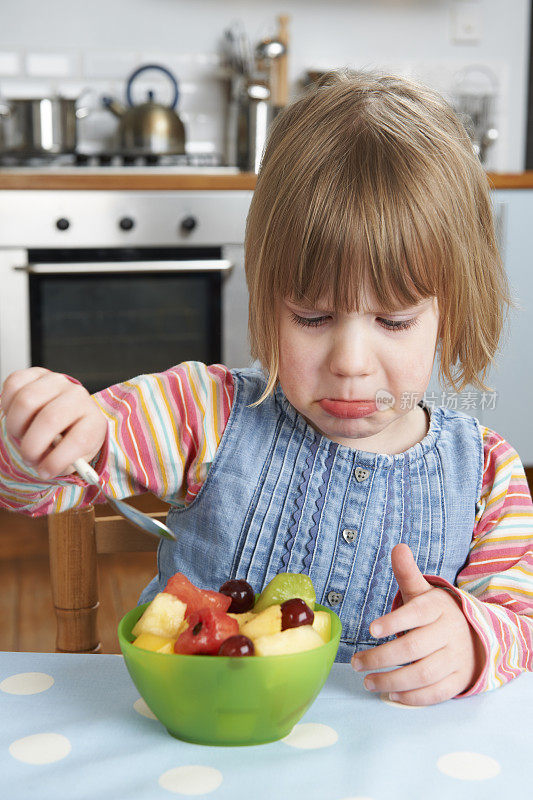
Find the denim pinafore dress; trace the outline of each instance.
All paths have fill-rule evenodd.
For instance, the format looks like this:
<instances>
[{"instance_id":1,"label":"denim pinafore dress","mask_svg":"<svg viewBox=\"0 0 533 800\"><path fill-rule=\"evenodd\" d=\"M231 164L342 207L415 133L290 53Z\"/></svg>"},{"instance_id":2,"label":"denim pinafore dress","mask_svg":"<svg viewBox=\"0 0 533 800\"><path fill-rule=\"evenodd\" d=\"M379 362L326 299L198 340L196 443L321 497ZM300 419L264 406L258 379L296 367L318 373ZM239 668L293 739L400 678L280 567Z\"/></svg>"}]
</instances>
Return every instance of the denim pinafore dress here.
<instances>
[{"instance_id":1,"label":"denim pinafore dress","mask_svg":"<svg viewBox=\"0 0 533 800\"><path fill-rule=\"evenodd\" d=\"M234 399L228 423L205 481L193 502L187 507L172 507L166 522L176 535L176 543L161 539L158 551L158 574L141 594L139 602L146 602L163 590L169 577L179 570L201 588L217 589L229 578L245 578L258 593L278 572L307 572L313 581L318 602L335 610L342 622L342 635L336 661L348 662L353 652L383 642L369 635L370 622L389 611L398 588L391 568L391 549L400 542L408 544L423 575L440 575L452 583L467 560L482 486L483 452L482 434L476 418L440 406L431 411L429 430L423 440L402 453L393 455L370 453L337 444L317 433L289 403L280 387L259 407L249 408L266 386L262 371L251 368L233 370Z\"/></svg>"}]
</instances>

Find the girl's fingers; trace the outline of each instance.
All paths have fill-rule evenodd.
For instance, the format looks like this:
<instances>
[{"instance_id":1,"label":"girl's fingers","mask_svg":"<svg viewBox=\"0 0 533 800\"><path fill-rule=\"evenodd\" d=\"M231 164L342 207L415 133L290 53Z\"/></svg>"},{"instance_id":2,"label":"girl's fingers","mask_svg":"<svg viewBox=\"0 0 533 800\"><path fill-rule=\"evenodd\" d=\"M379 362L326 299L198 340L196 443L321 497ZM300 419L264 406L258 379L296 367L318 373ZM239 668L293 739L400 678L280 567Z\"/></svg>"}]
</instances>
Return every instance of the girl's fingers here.
<instances>
[{"instance_id":1,"label":"girl's fingers","mask_svg":"<svg viewBox=\"0 0 533 800\"><path fill-rule=\"evenodd\" d=\"M365 671L406 664L425 658L446 645L447 641L442 628L437 621L421 628L417 628L396 639L357 653L352 658L352 665L358 671Z\"/></svg>"},{"instance_id":2,"label":"girl's fingers","mask_svg":"<svg viewBox=\"0 0 533 800\"><path fill-rule=\"evenodd\" d=\"M1 408L6 415L16 394L26 385L34 382L50 371L40 367L33 367L26 369L17 371L10 374L6 379L2 387L1 404Z\"/></svg>"},{"instance_id":3,"label":"girl's fingers","mask_svg":"<svg viewBox=\"0 0 533 800\"><path fill-rule=\"evenodd\" d=\"M46 451L36 467L39 474L43 479L68 474L74 470L73 463L77 458L90 456L90 449L87 444L94 429L95 422L93 418L84 416L73 424L58 443Z\"/></svg>"},{"instance_id":4,"label":"girl's fingers","mask_svg":"<svg viewBox=\"0 0 533 800\"><path fill-rule=\"evenodd\" d=\"M20 441L19 447L22 457L30 463L42 465L42 460L58 450L57 457L51 459L51 464L61 470L68 466L72 461L62 462L69 452L76 452L75 458L84 452L86 443L84 437L88 439L90 425L85 424L80 428L75 424L87 417L94 423L95 416L91 405L93 401L87 396L87 403L77 387L73 385L72 390L63 392L46 404L33 418L23 437ZM54 441L59 434L63 434L63 439L54 447ZM87 451L91 449L88 441ZM79 393L79 402L76 401ZM65 445L59 449L61 444Z\"/></svg>"},{"instance_id":5,"label":"girl's fingers","mask_svg":"<svg viewBox=\"0 0 533 800\"><path fill-rule=\"evenodd\" d=\"M56 373L46 372L32 381L27 381L24 385L19 387L15 395L11 398L6 416L6 425L8 433L17 440L22 438L36 415L43 408L62 393L76 386L63 376Z\"/></svg>"},{"instance_id":6,"label":"girl's fingers","mask_svg":"<svg viewBox=\"0 0 533 800\"><path fill-rule=\"evenodd\" d=\"M373 621L370 626L370 633L377 638L393 635L429 624L437 620L441 613L441 609L435 601L436 594L434 588L413 599L391 612Z\"/></svg>"},{"instance_id":7,"label":"girl's fingers","mask_svg":"<svg viewBox=\"0 0 533 800\"><path fill-rule=\"evenodd\" d=\"M458 672L452 672L442 680L432 685L414 690L402 692L392 692L389 699L411 706L424 706L441 703L454 697L464 690L461 682L461 678Z\"/></svg>"},{"instance_id":8,"label":"girl's fingers","mask_svg":"<svg viewBox=\"0 0 533 800\"><path fill-rule=\"evenodd\" d=\"M414 691L440 682L453 672L453 667L449 664L448 649L444 647L417 661L392 671L381 673L374 673L367 675L364 682L366 687L372 691L387 692ZM370 680L374 686L369 685Z\"/></svg>"}]
</instances>

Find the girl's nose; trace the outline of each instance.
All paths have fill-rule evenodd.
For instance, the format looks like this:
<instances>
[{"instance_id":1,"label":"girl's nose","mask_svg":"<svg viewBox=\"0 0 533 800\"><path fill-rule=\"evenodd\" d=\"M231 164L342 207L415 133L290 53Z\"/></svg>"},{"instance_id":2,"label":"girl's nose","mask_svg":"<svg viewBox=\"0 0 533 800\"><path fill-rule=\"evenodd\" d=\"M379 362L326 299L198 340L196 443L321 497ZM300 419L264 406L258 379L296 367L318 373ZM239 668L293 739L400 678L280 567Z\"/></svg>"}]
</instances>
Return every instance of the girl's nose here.
<instances>
[{"instance_id":1,"label":"girl's nose","mask_svg":"<svg viewBox=\"0 0 533 800\"><path fill-rule=\"evenodd\" d=\"M347 328L341 331L335 336L330 353L329 365L332 373L341 376L350 376L371 374L372 368L373 355L371 343L366 332L360 328L355 332L353 326L347 326Z\"/></svg>"}]
</instances>

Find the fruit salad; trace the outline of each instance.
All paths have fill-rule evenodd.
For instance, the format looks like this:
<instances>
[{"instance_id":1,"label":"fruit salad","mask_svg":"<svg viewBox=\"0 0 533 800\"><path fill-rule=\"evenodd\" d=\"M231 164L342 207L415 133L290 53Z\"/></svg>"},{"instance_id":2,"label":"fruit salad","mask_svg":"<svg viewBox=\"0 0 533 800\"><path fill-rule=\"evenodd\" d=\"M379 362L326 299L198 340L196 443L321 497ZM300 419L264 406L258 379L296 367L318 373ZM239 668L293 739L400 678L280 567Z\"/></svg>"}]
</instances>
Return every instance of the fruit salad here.
<instances>
[{"instance_id":1,"label":"fruit salad","mask_svg":"<svg viewBox=\"0 0 533 800\"><path fill-rule=\"evenodd\" d=\"M331 619L327 611L315 610L315 593L311 579L306 574L282 573L275 576L256 599L253 589L244 579L229 579L217 591L200 589L179 572L168 580L165 590L157 594L132 629L135 646L160 653L216 655L235 657L285 655L317 648L331 639Z\"/></svg>"}]
</instances>

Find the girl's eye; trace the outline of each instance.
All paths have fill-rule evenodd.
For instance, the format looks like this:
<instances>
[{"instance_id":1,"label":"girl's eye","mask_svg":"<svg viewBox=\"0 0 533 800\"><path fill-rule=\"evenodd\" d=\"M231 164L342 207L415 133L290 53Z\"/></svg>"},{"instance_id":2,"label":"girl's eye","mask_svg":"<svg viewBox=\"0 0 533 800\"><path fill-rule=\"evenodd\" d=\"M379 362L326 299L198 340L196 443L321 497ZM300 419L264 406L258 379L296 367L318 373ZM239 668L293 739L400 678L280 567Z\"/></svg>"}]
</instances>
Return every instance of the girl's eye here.
<instances>
[{"instance_id":1,"label":"girl's eye","mask_svg":"<svg viewBox=\"0 0 533 800\"><path fill-rule=\"evenodd\" d=\"M418 322L417 318L406 320L392 320L381 318L379 318L380 324L387 329L392 331L405 330L415 326Z\"/></svg>"},{"instance_id":2,"label":"girl's eye","mask_svg":"<svg viewBox=\"0 0 533 800\"><path fill-rule=\"evenodd\" d=\"M418 319L415 318L407 320L393 320L382 318L378 318L379 323L386 329L392 331L401 331L406 330L418 324ZM292 318L295 323L304 327L320 327L326 323L330 317L326 315L311 318L303 317L292 312Z\"/></svg>"},{"instance_id":3,"label":"girl's eye","mask_svg":"<svg viewBox=\"0 0 533 800\"><path fill-rule=\"evenodd\" d=\"M312 318L303 317L291 312L292 318L295 323L302 326L307 327L318 327L324 324L329 318L328 316L323 316Z\"/></svg>"}]
</instances>

